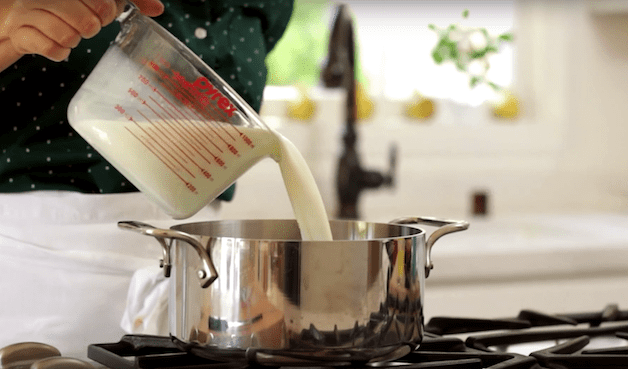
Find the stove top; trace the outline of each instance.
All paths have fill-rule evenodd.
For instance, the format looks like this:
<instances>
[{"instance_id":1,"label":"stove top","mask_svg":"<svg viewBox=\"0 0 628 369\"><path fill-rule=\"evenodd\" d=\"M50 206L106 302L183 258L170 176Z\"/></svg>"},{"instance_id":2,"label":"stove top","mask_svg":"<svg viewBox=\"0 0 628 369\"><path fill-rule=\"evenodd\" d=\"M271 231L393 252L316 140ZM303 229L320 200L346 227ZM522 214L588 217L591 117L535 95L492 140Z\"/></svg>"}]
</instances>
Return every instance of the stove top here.
<instances>
[{"instance_id":1,"label":"stove top","mask_svg":"<svg viewBox=\"0 0 628 369\"><path fill-rule=\"evenodd\" d=\"M125 369L167 369L242 368L258 366L288 367L292 366L361 368L365 367L421 369L434 368L486 368L497 369L516 368L520 369L617 368L628 368L628 310L621 310L615 305L610 305L601 311L587 313L550 315L528 310L521 311L517 317L502 319L476 319L449 317L434 317L425 325L426 335L418 350L409 349L406 355L393 361L375 363L332 361L292 363L288 365L281 364L259 351L249 350L243 355L234 355L233 360L213 360L209 354L202 357L179 349L179 345L168 337L129 335L114 343L93 344L88 347L88 357L108 368Z\"/></svg>"}]
</instances>

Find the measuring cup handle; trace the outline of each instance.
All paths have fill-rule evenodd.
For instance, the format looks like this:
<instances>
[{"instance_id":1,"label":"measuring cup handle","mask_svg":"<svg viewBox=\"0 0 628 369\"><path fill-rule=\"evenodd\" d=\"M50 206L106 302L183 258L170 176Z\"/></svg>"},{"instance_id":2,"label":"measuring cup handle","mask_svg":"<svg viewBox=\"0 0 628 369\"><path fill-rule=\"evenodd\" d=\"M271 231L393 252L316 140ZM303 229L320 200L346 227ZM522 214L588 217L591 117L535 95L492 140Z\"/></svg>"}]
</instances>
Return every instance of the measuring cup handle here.
<instances>
[{"instance_id":1,"label":"measuring cup handle","mask_svg":"<svg viewBox=\"0 0 628 369\"><path fill-rule=\"evenodd\" d=\"M121 221L117 223L120 228L133 231L156 238L162 247L164 256L162 263L162 267L164 267L164 275L169 278L171 267L171 254L170 256L171 245L165 242L166 239L177 239L185 242L194 248L201 260L201 267L198 272L198 276L200 281L201 287L205 288L211 285L218 276L217 272L209 254L198 240L191 235L184 232L166 229L160 229L148 224L136 221Z\"/></svg>"},{"instance_id":2,"label":"measuring cup handle","mask_svg":"<svg viewBox=\"0 0 628 369\"><path fill-rule=\"evenodd\" d=\"M396 224L423 224L431 226L439 227L438 229L431 233L426 243L426 254L425 277L427 278L431 270L434 267L431 256L431 251L435 242L441 237L447 234L462 231L468 229L469 225L468 221L454 220L448 220L431 217L406 217L393 220L389 223Z\"/></svg>"},{"instance_id":3,"label":"measuring cup handle","mask_svg":"<svg viewBox=\"0 0 628 369\"><path fill-rule=\"evenodd\" d=\"M131 1L127 0L115 0L116 6L116 19L119 23L123 25L137 16L141 16L141 12L138 6ZM124 25L123 28L122 32L124 32Z\"/></svg>"}]
</instances>

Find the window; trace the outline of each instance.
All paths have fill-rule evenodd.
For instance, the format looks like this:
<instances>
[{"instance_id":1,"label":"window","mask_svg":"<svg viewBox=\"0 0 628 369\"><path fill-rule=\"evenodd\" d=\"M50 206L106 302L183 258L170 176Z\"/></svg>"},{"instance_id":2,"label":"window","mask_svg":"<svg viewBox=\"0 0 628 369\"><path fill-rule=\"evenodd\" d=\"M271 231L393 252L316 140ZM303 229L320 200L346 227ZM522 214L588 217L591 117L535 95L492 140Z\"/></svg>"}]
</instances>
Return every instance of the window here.
<instances>
[{"instance_id":1,"label":"window","mask_svg":"<svg viewBox=\"0 0 628 369\"><path fill-rule=\"evenodd\" d=\"M430 55L438 39L437 33L429 28L430 23L442 29L456 23L465 28L483 27L493 36L513 31L514 1L404 1L346 0L354 16L354 24L358 46L359 77L372 97L396 100L407 100L417 92L427 97L452 100L459 103L476 106L495 97L495 91L485 83L470 89L469 76L456 70L453 64L436 64ZM299 55L295 45L285 45L280 42L278 48L290 47L289 53L281 51L285 70L288 62L287 58L292 60L291 73L298 67L305 73L319 73L315 68L305 67L323 63L326 51L327 37L335 8L335 2L317 2L318 12L311 11L315 2L300 0L295 3L295 21L287 30L286 44L294 39L292 32L308 33L307 52L309 62ZM503 43L500 52L489 59L490 65L487 78L498 85L508 87L513 81L513 45ZM318 75L301 76L300 81L310 85L318 80ZM303 21L302 9L307 6L308 13L316 15L308 21ZM276 84L277 80L271 77L270 84ZM468 10L468 17L463 18L462 13ZM270 61L270 67L277 65ZM327 32L322 35L313 33ZM296 81L293 74L291 81Z\"/></svg>"}]
</instances>

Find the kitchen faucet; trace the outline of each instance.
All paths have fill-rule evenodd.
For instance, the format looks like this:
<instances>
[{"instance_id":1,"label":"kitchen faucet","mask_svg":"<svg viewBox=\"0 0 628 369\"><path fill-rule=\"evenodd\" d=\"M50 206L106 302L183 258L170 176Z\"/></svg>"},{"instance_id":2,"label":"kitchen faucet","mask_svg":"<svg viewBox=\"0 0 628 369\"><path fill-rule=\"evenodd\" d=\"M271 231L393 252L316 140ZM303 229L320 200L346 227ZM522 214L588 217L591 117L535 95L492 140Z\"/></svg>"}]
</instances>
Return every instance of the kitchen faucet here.
<instances>
[{"instance_id":1,"label":"kitchen faucet","mask_svg":"<svg viewBox=\"0 0 628 369\"><path fill-rule=\"evenodd\" d=\"M338 164L336 180L336 188L339 202L338 217L345 219L355 219L359 218L358 206L360 193L364 190L393 185L394 180L393 176L396 164L396 148L392 146L390 156L390 166L388 173L384 174L374 171L366 170L362 167L359 156L356 150L357 134L356 130L357 110L355 64L355 52L353 23L347 4L341 4L337 7L329 42L328 55L321 77L326 87L339 87L346 90L345 123L343 138L343 151Z\"/></svg>"}]
</instances>

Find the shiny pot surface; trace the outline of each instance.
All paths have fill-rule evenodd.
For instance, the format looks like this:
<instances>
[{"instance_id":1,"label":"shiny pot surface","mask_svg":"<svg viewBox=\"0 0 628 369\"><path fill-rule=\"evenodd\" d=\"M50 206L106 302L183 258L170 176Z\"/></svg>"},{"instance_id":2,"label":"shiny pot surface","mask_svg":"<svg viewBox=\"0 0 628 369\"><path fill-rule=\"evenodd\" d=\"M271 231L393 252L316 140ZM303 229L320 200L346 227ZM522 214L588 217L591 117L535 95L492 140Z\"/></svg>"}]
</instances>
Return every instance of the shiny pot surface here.
<instances>
[{"instance_id":1,"label":"shiny pot surface","mask_svg":"<svg viewBox=\"0 0 628 369\"><path fill-rule=\"evenodd\" d=\"M172 265L169 313L170 334L187 349L200 350L208 354L239 355L248 350L276 357L296 354L303 358L356 356L365 361L382 360L404 354L423 339L424 279L431 268L430 251L435 241L444 234L466 229L469 223L428 218L405 218L389 223L373 223L358 221L330 221L334 241L302 241L296 220L241 220L192 223L177 225L168 230L160 229L138 222L119 222L120 227L137 231L157 238L164 251L163 265L168 276ZM411 225L421 223L440 227L432 233L426 242L426 231Z\"/></svg>"}]
</instances>

